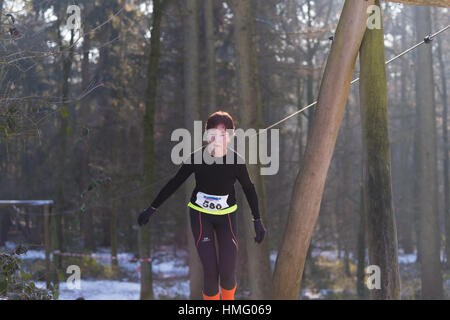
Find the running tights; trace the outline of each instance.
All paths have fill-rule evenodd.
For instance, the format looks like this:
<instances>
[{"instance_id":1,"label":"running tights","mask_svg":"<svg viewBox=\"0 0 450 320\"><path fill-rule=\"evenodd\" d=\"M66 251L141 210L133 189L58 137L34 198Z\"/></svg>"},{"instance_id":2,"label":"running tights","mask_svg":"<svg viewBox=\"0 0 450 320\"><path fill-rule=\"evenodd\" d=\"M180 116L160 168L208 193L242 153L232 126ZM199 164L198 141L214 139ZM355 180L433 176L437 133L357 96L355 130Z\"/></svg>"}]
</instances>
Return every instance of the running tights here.
<instances>
[{"instance_id":1,"label":"running tights","mask_svg":"<svg viewBox=\"0 0 450 320\"><path fill-rule=\"evenodd\" d=\"M219 286L226 290L234 290L236 286L236 262L238 246L236 220L236 211L223 215L217 215L200 212L190 208L190 221L195 244L203 267L204 277L203 294L209 296L216 296L219 292ZM216 246L214 238L216 234L218 246L218 258L216 252Z\"/></svg>"}]
</instances>

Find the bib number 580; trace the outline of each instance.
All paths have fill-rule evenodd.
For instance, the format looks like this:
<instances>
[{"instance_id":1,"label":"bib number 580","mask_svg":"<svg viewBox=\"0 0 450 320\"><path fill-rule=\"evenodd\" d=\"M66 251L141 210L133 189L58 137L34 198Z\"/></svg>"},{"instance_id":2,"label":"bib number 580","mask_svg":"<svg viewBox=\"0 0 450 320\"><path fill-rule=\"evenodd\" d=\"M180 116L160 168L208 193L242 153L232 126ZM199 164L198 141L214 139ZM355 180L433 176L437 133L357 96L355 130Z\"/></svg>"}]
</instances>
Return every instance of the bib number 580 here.
<instances>
[{"instance_id":1,"label":"bib number 580","mask_svg":"<svg viewBox=\"0 0 450 320\"><path fill-rule=\"evenodd\" d=\"M207 200L206 199L203 203L203 207L205 208L209 208L214 210L215 209L219 210L223 207L219 204L215 205L215 204L211 202L211 203Z\"/></svg>"}]
</instances>

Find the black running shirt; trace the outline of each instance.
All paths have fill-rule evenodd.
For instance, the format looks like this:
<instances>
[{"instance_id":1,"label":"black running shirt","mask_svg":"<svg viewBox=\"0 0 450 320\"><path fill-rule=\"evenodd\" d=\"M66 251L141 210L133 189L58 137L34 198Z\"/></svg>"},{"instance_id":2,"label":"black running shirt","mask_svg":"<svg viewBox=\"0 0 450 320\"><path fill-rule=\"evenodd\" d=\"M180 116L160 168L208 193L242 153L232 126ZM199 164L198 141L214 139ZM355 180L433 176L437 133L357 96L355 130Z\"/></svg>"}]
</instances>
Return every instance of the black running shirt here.
<instances>
[{"instance_id":1,"label":"black running shirt","mask_svg":"<svg viewBox=\"0 0 450 320\"><path fill-rule=\"evenodd\" d=\"M219 158L211 157L204 148L192 154L182 165L176 174L161 190L150 206L157 208L174 193L189 176L194 172L196 184L191 196L188 206L199 211L212 214L226 214L234 211L237 209L234 185L237 179L239 181L243 189L255 220L260 218L258 204L258 200L254 185L250 179L244 159L233 150L227 148L227 152L223 157ZM201 154L208 154L210 159L216 159L215 163L202 157Z\"/></svg>"}]
</instances>

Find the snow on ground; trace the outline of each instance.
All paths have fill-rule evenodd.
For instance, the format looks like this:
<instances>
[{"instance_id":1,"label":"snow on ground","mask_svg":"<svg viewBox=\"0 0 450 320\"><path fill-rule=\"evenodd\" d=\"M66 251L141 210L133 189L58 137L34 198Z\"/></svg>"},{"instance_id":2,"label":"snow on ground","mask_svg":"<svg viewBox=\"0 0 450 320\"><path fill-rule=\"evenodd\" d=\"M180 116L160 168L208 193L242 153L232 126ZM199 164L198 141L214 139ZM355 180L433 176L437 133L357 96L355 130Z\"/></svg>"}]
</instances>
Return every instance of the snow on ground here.
<instances>
[{"instance_id":1,"label":"snow on ground","mask_svg":"<svg viewBox=\"0 0 450 320\"><path fill-rule=\"evenodd\" d=\"M59 300L74 300L82 296L86 300L139 300L140 288L140 283L136 282L128 282L112 280L80 280L80 289L70 289L65 282L60 282ZM168 298L186 298L186 293L189 292L189 280L184 281L176 281L170 285L165 284L163 285L158 281L154 281L154 289L155 299ZM45 288L45 282L36 282L36 287Z\"/></svg>"},{"instance_id":2,"label":"snow on ground","mask_svg":"<svg viewBox=\"0 0 450 320\"><path fill-rule=\"evenodd\" d=\"M416 262L417 258L417 254L416 252L412 254L406 254L401 250L399 250L398 261L401 264L411 264Z\"/></svg>"},{"instance_id":3,"label":"snow on ground","mask_svg":"<svg viewBox=\"0 0 450 320\"><path fill-rule=\"evenodd\" d=\"M118 253L119 267L125 271L134 280L130 281L126 279L118 280L83 279L81 274L80 289L70 289L64 281L60 283L59 300L72 300L82 297L88 300L139 300L140 288L139 280L140 276L139 263L128 261L136 257L131 253ZM152 267L152 272L154 276L153 285L154 293L156 299L186 298L189 291L188 267L186 264L187 253L182 250L173 251L173 247L161 247L159 251L155 251L152 255L153 260ZM24 254L19 257L24 260L45 259L45 250L29 250ZM93 255L108 257L110 251L106 248L99 248ZM13 251L17 245L11 242L6 242L4 247L0 248L7 251ZM110 259L96 259L99 264L110 264ZM38 287L45 288L45 282L35 282Z\"/></svg>"},{"instance_id":4,"label":"snow on ground","mask_svg":"<svg viewBox=\"0 0 450 320\"><path fill-rule=\"evenodd\" d=\"M341 292L344 290L342 289L327 289L315 290L313 291L309 289L302 289L302 298L310 299L311 300L318 299L322 299L328 295L330 293L336 293Z\"/></svg>"},{"instance_id":5,"label":"snow on ground","mask_svg":"<svg viewBox=\"0 0 450 320\"><path fill-rule=\"evenodd\" d=\"M140 286L139 279L139 264L135 262L127 261L136 257L131 253L124 252L118 254L120 268L130 275L131 281L127 281L128 277L121 280L111 280L81 279L81 289L69 289L64 281L60 283L60 294L59 299L64 300L72 300L82 296L85 299L106 300L130 300L139 299ZM159 248L152 254L153 260L152 267L152 271L154 275L154 291L156 299L186 298L189 291L189 282L188 275L189 269L187 265L187 252L179 249L174 252L173 247L167 246ZM322 250L318 248L314 248L311 254L315 257L319 256L334 261L338 259L338 250ZM410 254L406 254L400 248L398 258L400 264L411 264L416 263L417 253ZM32 259L45 259L45 250L28 250L26 254L20 255L20 258L25 260ZM303 297L311 299L319 299L327 295L327 290L322 290L315 293L307 289L303 291ZM109 256L110 249L106 248L99 248L94 254L105 256ZM276 259L277 255L277 251L270 251L270 263L273 271ZM4 247L0 248L11 252L17 245L11 242L6 242ZM110 264L110 259L96 260L102 264ZM45 282L37 282L36 285L44 288ZM345 254L341 251L341 258Z\"/></svg>"},{"instance_id":6,"label":"snow on ground","mask_svg":"<svg viewBox=\"0 0 450 320\"><path fill-rule=\"evenodd\" d=\"M329 260L334 261L338 260L338 250L322 250L318 248L314 248L312 251L312 256L315 257L320 257L325 258ZM402 250L400 248L398 257L399 259L399 263L409 264L410 263L415 263L416 259L416 253L412 254L404 254ZM277 255L277 251L271 251L270 256L270 260L272 268L274 267ZM354 258L352 253L350 253L350 259L354 260ZM344 251L341 251L341 257L344 257Z\"/></svg>"}]
</instances>

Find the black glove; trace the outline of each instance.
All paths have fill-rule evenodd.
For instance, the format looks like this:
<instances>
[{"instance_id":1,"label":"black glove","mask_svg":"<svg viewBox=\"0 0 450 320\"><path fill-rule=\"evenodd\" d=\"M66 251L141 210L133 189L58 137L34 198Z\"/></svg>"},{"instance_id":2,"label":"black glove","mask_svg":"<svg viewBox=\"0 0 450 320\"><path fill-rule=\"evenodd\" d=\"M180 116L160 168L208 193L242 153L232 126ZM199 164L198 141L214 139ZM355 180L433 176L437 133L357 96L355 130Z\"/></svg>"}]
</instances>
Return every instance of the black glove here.
<instances>
[{"instance_id":1,"label":"black glove","mask_svg":"<svg viewBox=\"0 0 450 320\"><path fill-rule=\"evenodd\" d=\"M266 231L263 224L261 219L255 219L257 220L253 220L254 224L255 234L256 232L255 242L260 243L263 241Z\"/></svg>"},{"instance_id":2,"label":"black glove","mask_svg":"<svg viewBox=\"0 0 450 320\"><path fill-rule=\"evenodd\" d=\"M140 227L148 223L149 219L156 211L156 209L150 206L149 207L140 213L137 220Z\"/></svg>"}]
</instances>

